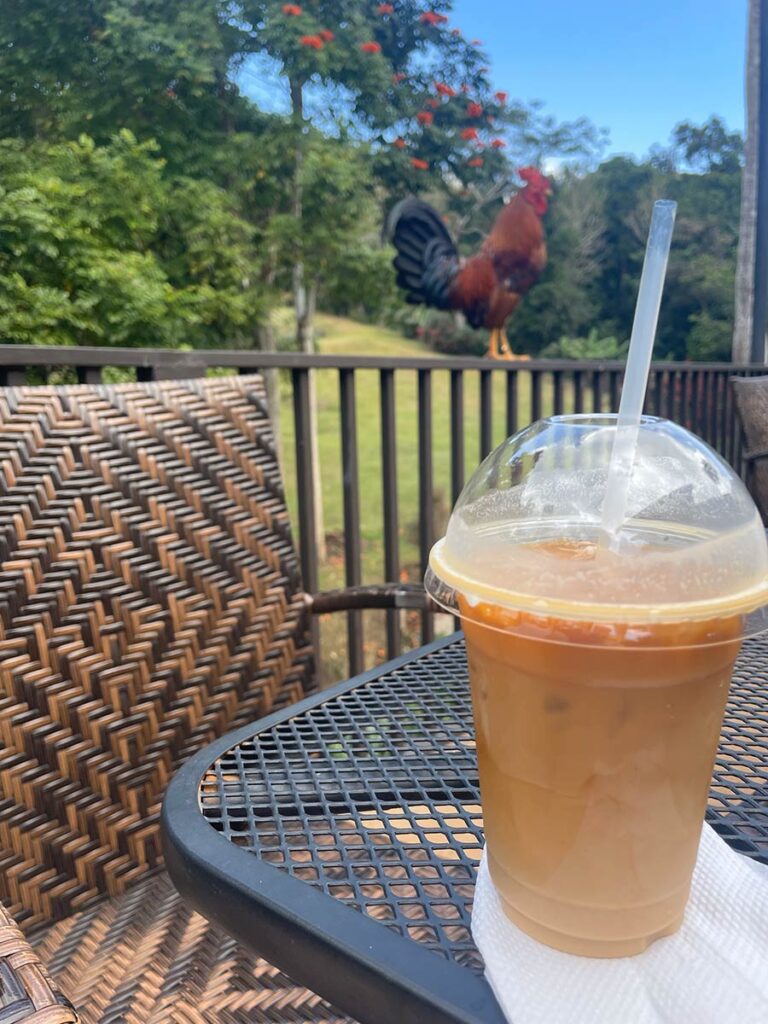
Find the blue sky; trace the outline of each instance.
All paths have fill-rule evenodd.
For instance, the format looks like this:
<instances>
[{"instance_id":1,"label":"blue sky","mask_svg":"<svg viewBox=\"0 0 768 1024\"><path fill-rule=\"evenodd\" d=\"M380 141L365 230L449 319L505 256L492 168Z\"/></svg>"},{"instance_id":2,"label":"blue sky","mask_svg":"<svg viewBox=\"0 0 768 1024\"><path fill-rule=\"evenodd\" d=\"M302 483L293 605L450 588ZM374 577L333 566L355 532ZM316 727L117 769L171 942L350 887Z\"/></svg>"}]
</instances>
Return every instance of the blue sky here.
<instances>
[{"instance_id":1,"label":"blue sky","mask_svg":"<svg viewBox=\"0 0 768 1024\"><path fill-rule=\"evenodd\" d=\"M584 115L611 133L607 153L625 152L643 155L653 143L667 143L671 129L681 120L704 121L712 112L721 115L732 128L744 129L743 73L746 26L746 0L547 0L543 3L502 0L456 0L451 23L463 29L467 37L483 39L492 62L494 83L515 98L544 100L547 110L564 121Z\"/></svg>"}]
</instances>

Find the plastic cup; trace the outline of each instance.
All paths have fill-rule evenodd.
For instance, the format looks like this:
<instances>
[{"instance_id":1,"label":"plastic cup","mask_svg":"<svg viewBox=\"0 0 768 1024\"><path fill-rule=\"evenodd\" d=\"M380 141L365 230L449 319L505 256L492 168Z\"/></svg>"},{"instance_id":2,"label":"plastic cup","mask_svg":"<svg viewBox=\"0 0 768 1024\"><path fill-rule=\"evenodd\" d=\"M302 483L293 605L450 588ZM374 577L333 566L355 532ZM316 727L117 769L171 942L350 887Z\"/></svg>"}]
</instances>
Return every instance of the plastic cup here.
<instances>
[{"instance_id":1,"label":"plastic cup","mask_svg":"<svg viewBox=\"0 0 768 1024\"><path fill-rule=\"evenodd\" d=\"M508 916L529 935L551 946L574 954L609 957L634 955L680 926L687 901L731 674L742 639L765 628L768 597L768 544L754 503L734 471L700 439L668 421L643 418L626 503L626 519L610 545L601 544L601 517L616 420L614 416L555 417L535 424L502 444L480 466L458 499L444 538L432 549L426 587L439 604L461 617L467 644L489 869Z\"/></svg>"}]
</instances>

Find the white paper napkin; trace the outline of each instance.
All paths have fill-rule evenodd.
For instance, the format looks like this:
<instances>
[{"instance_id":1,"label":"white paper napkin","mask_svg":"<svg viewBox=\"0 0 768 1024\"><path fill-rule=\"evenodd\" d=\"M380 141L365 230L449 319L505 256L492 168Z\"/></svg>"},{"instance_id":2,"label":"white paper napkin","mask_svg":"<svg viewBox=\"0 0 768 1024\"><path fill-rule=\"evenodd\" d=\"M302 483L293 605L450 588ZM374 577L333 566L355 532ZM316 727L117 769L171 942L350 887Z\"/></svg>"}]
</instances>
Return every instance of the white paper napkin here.
<instances>
[{"instance_id":1,"label":"white paper napkin","mask_svg":"<svg viewBox=\"0 0 768 1024\"><path fill-rule=\"evenodd\" d=\"M486 963L486 977L511 1024L768 1024L768 868L732 850L710 827L705 825L684 924L677 934L657 941L640 956L612 960L577 957L542 946L514 926L504 914L483 855L476 886L471 931Z\"/></svg>"}]
</instances>

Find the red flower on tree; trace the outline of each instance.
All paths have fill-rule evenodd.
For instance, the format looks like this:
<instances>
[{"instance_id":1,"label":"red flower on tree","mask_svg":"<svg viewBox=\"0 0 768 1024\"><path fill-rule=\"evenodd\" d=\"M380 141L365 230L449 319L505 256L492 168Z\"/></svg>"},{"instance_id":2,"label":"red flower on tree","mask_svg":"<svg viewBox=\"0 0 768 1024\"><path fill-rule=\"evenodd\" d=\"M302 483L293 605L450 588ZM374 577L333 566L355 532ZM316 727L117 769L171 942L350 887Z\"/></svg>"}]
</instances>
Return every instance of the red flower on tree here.
<instances>
[{"instance_id":1,"label":"red flower on tree","mask_svg":"<svg viewBox=\"0 0 768 1024\"><path fill-rule=\"evenodd\" d=\"M420 170L427 170L429 166L428 162L422 159L418 158L411 158L411 164L415 169Z\"/></svg>"},{"instance_id":2,"label":"red flower on tree","mask_svg":"<svg viewBox=\"0 0 768 1024\"><path fill-rule=\"evenodd\" d=\"M451 30L451 35L455 37L460 37L461 35L461 30L457 28L455 28Z\"/></svg>"},{"instance_id":3,"label":"red flower on tree","mask_svg":"<svg viewBox=\"0 0 768 1024\"><path fill-rule=\"evenodd\" d=\"M434 119L434 115L429 111L421 111L416 115L416 119L420 124L425 125L431 125Z\"/></svg>"},{"instance_id":4,"label":"red flower on tree","mask_svg":"<svg viewBox=\"0 0 768 1024\"><path fill-rule=\"evenodd\" d=\"M393 141L392 145L396 148L401 150L406 148L407 144L402 137L399 137Z\"/></svg>"},{"instance_id":5,"label":"red flower on tree","mask_svg":"<svg viewBox=\"0 0 768 1024\"><path fill-rule=\"evenodd\" d=\"M469 118L477 118L481 117L483 113L483 109L482 105L476 102L471 102L467 104L466 113Z\"/></svg>"},{"instance_id":6,"label":"red flower on tree","mask_svg":"<svg viewBox=\"0 0 768 1024\"><path fill-rule=\"evenodd\" d=\"M506 142L499 138L494 138L491 142L491 146L496 149L501 149L506 148Z\"/></svg>"},{"instance_id":7,"label":"red flower on tree","mask_svg":"<svg viewBox=\"0 0 768 1024\"><path fill-rule=\"evenodd\" d=\"M318 50L324 49L324 40L318 35L306 35L301 37L300 41L301 45Z\"/></svg>"},{"instance_id":8,"label":"red flower on tree","mask_svg":"<svg viewBox=\"0 0 768 1024\"><path fill-rule=\"evenodd\" d=\"M463 129L460 134L462 139L469 141L478 140L478 132L476 128L472 127L468 127Z\"/></svg>"},{"instance_id":9,"label":"red flower on tree","mask_svg":"<svg viewBox=\"0 0 768 1024\"><path fill-rule=\"evenodd\" d=\"M471 40L471 45L474 46L479 47L484 45L482 40L478 39L475 39Z\"/></svg>"},{"instance_id":10,"label":"red flower on tree","mask_svg":"<svg viewBox=\"0 0 768 1024\"><path fill-rule=\"evenodd\" d=\"M508 98L508 93L504 91L497 91L495 94L495 99L501 104L505 104Z\"/></svg>"},{"instance_id":11,"label":"red flower on tree","mask_svg":"<svg viewBox=\"0 0 768 1024\"><path fill-rule=\"evenodd\" d=\"M463 83L461 86L461 92L467 95L470 91L470 87L467 83Z\"/></svg>"},{"instance_id":12,"label":"red flower on tree","mask_svg":"<svg viewBox=\"0 0 768 1024\"><path fill-rule=\"evenodd\" d=\"M377 54L381 52L381 46L379 43L372 41L361 44L360 48L362 52L369 54Z\"/></svg>"},{"instance_id":13,"label":"red flower on tree","mask_svg":"<svg viewBox=\"0 0 768 1024\"><path fill-rule=\"evenodd\" d=\"M291 16L300 16L302 13L302 9L300 5L294 4L284 4L282 8L282 12L286 15Z\"/></svg>"},{"instance_id":14,"label":"red flower on tree","mask_svg":"<svg viewBox=\"0 0 768 1024\"><path fill-rule=\"evenodd\" d=\"M457 94L454 89L445 83L441 82L435 82L435 89L441 96L445 96L449 98L453 97Z\"/></svg>"},{"instance_id":15,"label":"red flower on tree","mask_svg":"<svg viewBox=\"0 0 768 1024\"><path fill-rule=\"evenodd\" d=\"M435 98L431 98L426 101L427 105L433 109L437 109L440 105L440 101Z\"/></svg>"},{"instance_id":16,"label":"red flower on tree","mask_svg":"<svg viewBox=\"0 0 768 1024\"><path fill-rule=\"evenodd\" d=\"M475 157L467 161L468 166L475 168L483 166L484 161L482 157Z\"/></svg>"},{"instance_id":17,"label":"red flower on tree","mask_svg":"<svg viewBox=\"0 0 768 1024\"><path fill-rule=\"evenodd\" d=\"M401 83L406 78L406 74L403 72L396 72L392 77L392 81L397 84Z\"/></svg>"},{"instance_id":18,"label":"red flower on tree","mask_svg":"<svg viewBox=\"0 0 768 1024\"><path fill-rule=\"evenodd\" d=\"M319 32L319 36L325 43L333 41L335 37L333 32L328 29L324 29Z\"/></svg>"},{"instance_id":19,"label":"red flower on tree","mask_svg":"<svg viewBox=\"0 0 768 1024\"><path fill-rule=\"evenodd\" d=\"M389 3L380 3L377 8L376 12L380 15L392 15L394 12L394 6Z\"/></svg>"},{"instance_id":20,"label":"red flower on tree","mask_svg":"<svg viewBox=\"0 0 768 1024\"><path fill-rule=\"evenodd\" d=\"M419 20L420 22L428 25L437 26L445 23L450 19L446 16L433 11L421 13Z\"/></svg>"}]
</instances>

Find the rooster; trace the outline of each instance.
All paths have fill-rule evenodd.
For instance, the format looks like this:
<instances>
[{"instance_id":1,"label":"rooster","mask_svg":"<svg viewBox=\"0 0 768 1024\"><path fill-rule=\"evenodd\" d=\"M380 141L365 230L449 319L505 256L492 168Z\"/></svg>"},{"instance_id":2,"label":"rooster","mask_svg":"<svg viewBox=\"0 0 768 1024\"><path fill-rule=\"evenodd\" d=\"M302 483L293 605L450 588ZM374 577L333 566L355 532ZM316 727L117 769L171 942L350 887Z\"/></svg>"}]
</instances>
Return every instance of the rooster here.
<instances>
[{"instance_id":1,"label":"rooster","mask_svg":"<svg viewBox=\"0 0 768 1024\"><path fill-rule=\"evenodd\" d=\"M389 219L387 232L398 252L394 260L398 285L406 292L406 302L462 311L471 327L490 329L488 356L494 358L513 358L506 339L505 323L546 266L547 252L542 220L551 191L548 180L534 167L525 167L518 172L526 183L500 211L479 252L466 260L460 258L456 245L439 214L429 204L413 198L404 199L394 207Z\"/></svg>"}]
</instances>

